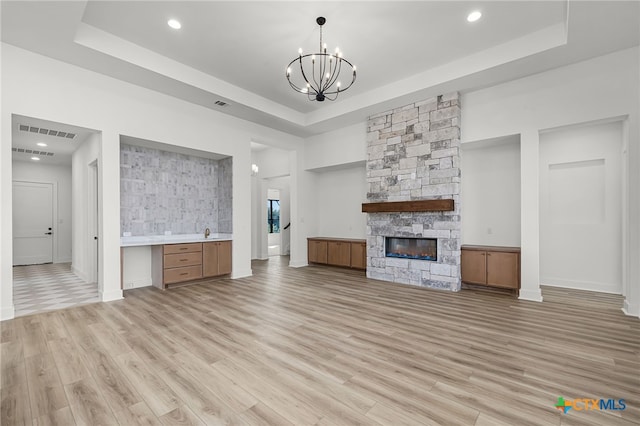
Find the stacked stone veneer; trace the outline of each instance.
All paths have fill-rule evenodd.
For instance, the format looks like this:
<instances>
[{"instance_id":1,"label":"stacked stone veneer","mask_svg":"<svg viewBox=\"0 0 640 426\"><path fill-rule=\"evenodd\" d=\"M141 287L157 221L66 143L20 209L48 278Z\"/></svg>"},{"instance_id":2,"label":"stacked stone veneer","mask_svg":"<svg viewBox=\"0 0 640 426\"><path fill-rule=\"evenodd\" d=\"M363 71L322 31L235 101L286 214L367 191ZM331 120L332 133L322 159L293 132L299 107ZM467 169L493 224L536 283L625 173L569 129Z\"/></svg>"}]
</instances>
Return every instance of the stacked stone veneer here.
<instances>
[{"instance_id":1,"label":"stacked stone veneer","mask_svg":"<svg viewBox=\"0 0 640 426\"><path fill-rule=\"evenodd\" d=\"M454 199L455 211L445 212L374 213L367 214L367 277L394 282L455 291L460 290L460 257L461 233L459 188L460 184L459 152L460 142L460 109L458 93L450 93L371 116L368 120L367 202L405 201L431 199ZM421 237L438 239L438 261L413 260L385 257L385 237Z\"/></svg>"},{"instance_id":2,"label":"stacked stone veneer","mask_svg":"<svg viewBox=\"0 0 640 426\"><path fill-rule=\"evenodd\" d=\"M174 234L201 234L207 226L214 233L232 233L232 157L216 160L164 151L152 148L121 144L120 153L120 212L121 232L131 232L133 236L148 235L161 235L168 230Z\"/></svg>"}]
</instances>

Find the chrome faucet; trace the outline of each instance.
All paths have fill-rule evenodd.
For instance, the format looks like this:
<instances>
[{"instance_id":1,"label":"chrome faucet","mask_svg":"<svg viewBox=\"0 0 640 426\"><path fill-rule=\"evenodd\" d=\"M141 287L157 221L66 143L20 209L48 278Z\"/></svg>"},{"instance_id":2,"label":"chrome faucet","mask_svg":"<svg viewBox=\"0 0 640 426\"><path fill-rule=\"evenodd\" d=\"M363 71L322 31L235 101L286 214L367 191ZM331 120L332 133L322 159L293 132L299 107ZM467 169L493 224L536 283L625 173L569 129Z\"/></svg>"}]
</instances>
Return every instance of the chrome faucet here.
<instances>
[{"instance_id":1,"label":"chrome faucet","mask_svg":"<svg viewBox=\"0 0 640 426\"><path fill-rule=\"evenodd\" d=\"M204 232L204 237L207 238L209 237L210 233L210 229L208 228L206 228Z\"/></svg>"}]
</instances>

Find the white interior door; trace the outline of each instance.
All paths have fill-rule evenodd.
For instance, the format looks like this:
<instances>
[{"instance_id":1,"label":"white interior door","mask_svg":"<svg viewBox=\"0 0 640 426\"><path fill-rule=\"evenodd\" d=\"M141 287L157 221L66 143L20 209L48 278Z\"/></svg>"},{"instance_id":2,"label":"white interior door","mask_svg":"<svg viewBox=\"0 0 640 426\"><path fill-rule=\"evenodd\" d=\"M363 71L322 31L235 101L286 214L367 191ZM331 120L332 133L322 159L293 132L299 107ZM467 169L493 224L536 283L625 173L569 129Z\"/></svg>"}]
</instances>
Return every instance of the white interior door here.
<instances>
[{"instance_id":1,"label":"white interior door","mask_svg":"<svg viewBox=\"0 0 640 426\"><path fill-rule=\"evenodd\" d=\"M13 265L24 265L48 263L53 262L53 184L45 183L23 182L13 181Z\"/></svg>"}]
</instances>

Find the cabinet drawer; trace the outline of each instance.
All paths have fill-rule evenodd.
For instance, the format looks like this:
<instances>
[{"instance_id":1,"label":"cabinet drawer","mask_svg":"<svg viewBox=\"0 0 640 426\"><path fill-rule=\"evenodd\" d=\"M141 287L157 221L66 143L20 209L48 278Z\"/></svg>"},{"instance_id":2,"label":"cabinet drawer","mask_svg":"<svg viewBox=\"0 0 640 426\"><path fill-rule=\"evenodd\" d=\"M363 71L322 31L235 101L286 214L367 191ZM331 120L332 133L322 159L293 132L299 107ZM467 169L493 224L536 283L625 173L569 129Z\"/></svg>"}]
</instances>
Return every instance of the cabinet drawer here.
<instances>
[{"instance_id":1,"label":"cabinet drawer","mask_svg":"<svg viewBox=\"0 0 640 426\"><path fill-rule=\"evenodd\" d=\"M198 252L202 252L202 243L186 243L184 244L172 244L164 245L164 255L171 254L181 253Z\"/></svg>"},{"instance_id":2,"label":"cabinet drawer","mask_svg":"<svg viewBox=\"0 0 640 426\"><path fill-rule=\"evenodd\" d=\"M164 254L164 268L171 268L189 266L200 265L202 262L202 256L201 252L184 252L186 253L168 254Z\"/></svg>"},{"instance_id":3,"label":"cabinet drawer","mask_svg":"<svg viewBox=\"0 0 640 426\"><path fill-rule=\"evenodd\" d=\"M197 279L202 277L202 265L192 266L167 269L164 270L164 283L167 284L175 283Z\"/></svg>"}]
</instances>

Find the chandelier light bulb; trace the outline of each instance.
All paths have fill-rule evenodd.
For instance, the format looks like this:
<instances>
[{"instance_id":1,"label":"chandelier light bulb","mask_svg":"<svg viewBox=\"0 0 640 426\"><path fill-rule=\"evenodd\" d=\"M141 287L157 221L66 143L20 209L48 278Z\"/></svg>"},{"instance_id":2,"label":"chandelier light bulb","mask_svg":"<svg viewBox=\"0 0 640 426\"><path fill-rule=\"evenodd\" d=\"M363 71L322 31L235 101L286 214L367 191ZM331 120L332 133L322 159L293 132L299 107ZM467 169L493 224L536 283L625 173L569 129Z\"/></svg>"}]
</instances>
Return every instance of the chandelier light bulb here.
<instances>
[{"instance_id":1,"label":"chandelier light bulb","mask_svg":"<svg viewBox=\"0 0 640 426\"><path fill-rule=\"evenodd\" d=\"M298 51L298 56L290 62L286 70L286 78L290 85L296 92L306 94L309 100L314 101L335 100L339 93L346 91L355 82L356 76L355 68L351 62L344 58L343 53L337 45L332 53L327 52L327 43L323 43L323 26L326 22L325 17L317 17L316 22L320 28L319 51L303 54L302 47ZM343 86L340 82L345 79L345 75L350 76Z\"/></svg>"}]
</instances>

